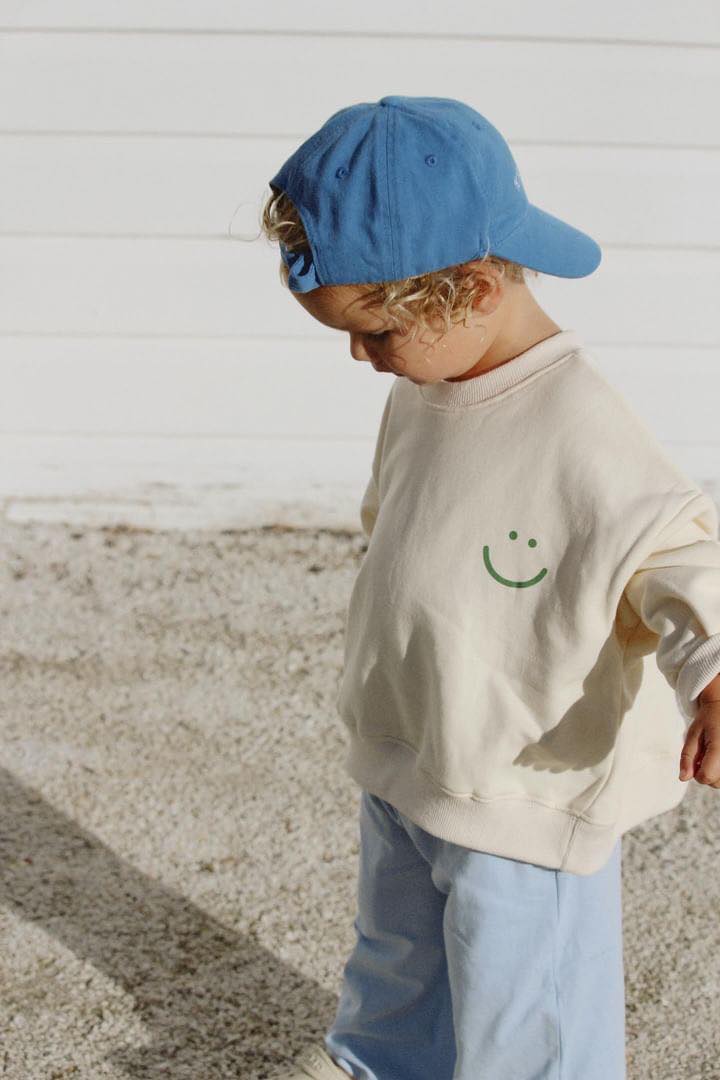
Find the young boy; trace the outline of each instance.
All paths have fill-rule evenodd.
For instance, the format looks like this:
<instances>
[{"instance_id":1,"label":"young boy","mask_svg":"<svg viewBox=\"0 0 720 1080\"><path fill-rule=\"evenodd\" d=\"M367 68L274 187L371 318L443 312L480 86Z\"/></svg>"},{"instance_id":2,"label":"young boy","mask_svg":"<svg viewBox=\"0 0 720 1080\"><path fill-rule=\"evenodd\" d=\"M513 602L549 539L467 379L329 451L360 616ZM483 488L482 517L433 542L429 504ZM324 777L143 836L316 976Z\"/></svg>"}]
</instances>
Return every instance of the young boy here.
<instances>
[{"instance_id":1,"label":"young boy","mask_svg":"<svg viewBox=\"0 0 720 1080\"><path fill-rule=\"evenodd\" d=\"M361 787L357 943L345 966L338 1011L322 1046L309 1046L284 1078L294 1080L625 1080L620 838L629 828L680 803L688 777L720 788L720 547L716 506L669 458L620 394L599 375L577 331L561 328L539 305L526 285L526 268L570 279L590 275L600 262L601 250L589 236L529 203L509 148L500 133L478 112L454 99L392 96L343 108L298 148L270 182L274 194L263 214L264 232L281 243L283 279L310 316L349 335L352 357L393 375L359 516L369 543L349 601L343 674L337 705L350 742L344 767Z\"/></svg>"}]
</instances>

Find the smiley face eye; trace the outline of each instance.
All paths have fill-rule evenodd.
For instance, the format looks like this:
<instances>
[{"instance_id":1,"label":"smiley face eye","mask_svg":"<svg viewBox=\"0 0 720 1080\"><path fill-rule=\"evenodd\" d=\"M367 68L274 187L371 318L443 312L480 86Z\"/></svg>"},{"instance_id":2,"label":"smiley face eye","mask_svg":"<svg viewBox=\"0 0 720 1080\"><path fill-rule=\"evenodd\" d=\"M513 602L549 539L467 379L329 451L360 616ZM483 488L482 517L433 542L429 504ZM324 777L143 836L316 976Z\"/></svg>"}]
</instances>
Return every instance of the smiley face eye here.
<instances>
[{"instance_id":1,"label":"smiley face eye","mask_svg":"<svg viewBox=\"0 0 720 1080\"><path fill-rule=\"evenodd\" d=\"M530 538L528 541L528 547L534 548L537 544L537 540L534 538ZM517 531L513 530L509 532L509 538L513 540L517 539L518 535Z\"/></svg>"}]
</instances>

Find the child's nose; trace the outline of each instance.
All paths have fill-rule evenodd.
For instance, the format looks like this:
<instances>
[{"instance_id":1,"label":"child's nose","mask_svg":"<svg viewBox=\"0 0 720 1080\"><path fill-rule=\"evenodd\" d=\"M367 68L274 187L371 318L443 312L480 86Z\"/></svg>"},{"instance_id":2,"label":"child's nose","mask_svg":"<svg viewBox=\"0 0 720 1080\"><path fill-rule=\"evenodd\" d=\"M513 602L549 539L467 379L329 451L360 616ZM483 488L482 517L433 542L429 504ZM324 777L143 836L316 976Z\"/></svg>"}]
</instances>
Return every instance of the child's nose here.
<instances>
[{"instance_id":1,"label":"child's nose","mask_svg":"<svg viewBox=\"0 0 720 1080\"><path fill-rule=\"evenodd\" d=\"M365 347L361 334L350 332L350 351L353 358L357 360L363 360L368 361L372 359Z\"/></svg>"}]
</instances>

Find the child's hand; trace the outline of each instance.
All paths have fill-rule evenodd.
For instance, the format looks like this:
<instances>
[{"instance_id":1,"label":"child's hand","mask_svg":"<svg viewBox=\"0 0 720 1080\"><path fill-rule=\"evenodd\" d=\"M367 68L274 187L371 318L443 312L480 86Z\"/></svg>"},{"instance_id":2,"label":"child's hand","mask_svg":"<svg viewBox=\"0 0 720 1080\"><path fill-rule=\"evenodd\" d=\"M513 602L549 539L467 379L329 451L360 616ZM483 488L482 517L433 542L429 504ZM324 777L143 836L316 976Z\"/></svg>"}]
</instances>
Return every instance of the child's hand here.
<instances>
[{"instance_id":1,"label":"child's hand","mask_svg":"<svg viewBox=\"0 0 720 1080\"><path fill-rule=\"evenodd\" d=\"M720 699L704 701L701 694L697 714L688 729L680 759L680 768L679 779L684 780L693 778L700 783L720 789Z\"/></svg>"}]
</instances>

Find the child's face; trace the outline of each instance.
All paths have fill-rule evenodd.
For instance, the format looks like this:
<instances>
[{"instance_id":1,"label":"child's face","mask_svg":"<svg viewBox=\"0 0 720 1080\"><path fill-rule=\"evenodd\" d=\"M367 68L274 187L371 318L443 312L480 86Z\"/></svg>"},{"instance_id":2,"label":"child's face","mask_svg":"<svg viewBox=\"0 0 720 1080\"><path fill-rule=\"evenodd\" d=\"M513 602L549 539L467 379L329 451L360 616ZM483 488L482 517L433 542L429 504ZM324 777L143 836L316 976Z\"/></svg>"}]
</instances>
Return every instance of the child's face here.
<instances>
[{"instance_id":1,"label":"child's face","mask_svg":"<svg viewBox=\"0 0 720 1080\"><path fill-rule=\"evenodd\" d=\"M498 307L503 295L504 283L499 283L485 297L467 326L457 324L445 333L442 324L435 332L419 328L413 340L411 331L399 332L379 311L368 307L361 289L354 285L322 286L307 293L291 293L318 322L350 334L350 352L354 359L371 363L376 370L406 377L416 383L433 383L443 379L468 378L487 367L482 361L498 331Z\"/></svg>"}]
</instances>

